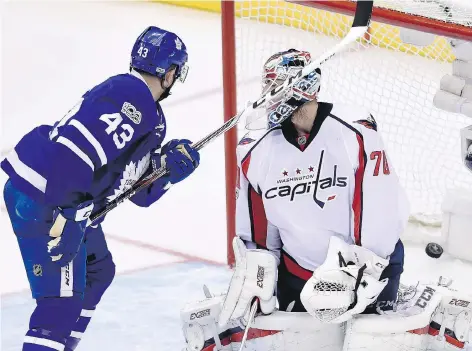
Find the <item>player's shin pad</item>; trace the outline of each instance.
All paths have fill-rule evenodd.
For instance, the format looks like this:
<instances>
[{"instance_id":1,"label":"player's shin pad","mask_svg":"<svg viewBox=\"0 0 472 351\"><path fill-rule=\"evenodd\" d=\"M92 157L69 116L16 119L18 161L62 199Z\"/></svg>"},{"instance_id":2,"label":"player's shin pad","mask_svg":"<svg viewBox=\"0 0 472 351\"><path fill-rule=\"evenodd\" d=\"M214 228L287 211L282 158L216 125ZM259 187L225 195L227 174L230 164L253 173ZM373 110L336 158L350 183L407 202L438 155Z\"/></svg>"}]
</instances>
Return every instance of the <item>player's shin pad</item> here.
<instances>
[{"instance_id":1,"label":"player's shin pad","mask_svg":"<svg viewBox=\"0 0 472 351\"><path fill-rule=\"evenodd\" d=\"M269 315L256 315L251 327L248 332L248 336L244 346L244 351L264 351L268 350L287 351L317 351L321 350L342 351L344 336L344 324L323 324L316 321L307 313L300 313L276 311ZM244 326L231 319L227 325L219 326L216 322L217 316L221 308L224 296L209 298L200 302L188 304L181 312L182 325L186 343L185 351L239 351L244 332Z\"/></svg>"},{"instance_id":2,"label":"player's shin pad","mask_svg":"<svg viewBox=\"0 0 472 351\"><path fill-rule=\"evenodd\" d=\"M358 315L347 323L345 342L343 351L427 351L466 350L469 331L471 323L470 297L461 297L457 293L441 287L422 285L415 290L414 295L409 301L398 304L396 311L388 311L381 315Z\"/></svg>"},{"instance_id":3,"label":"player's shin pad","mask_svg":"<svg viewBox=\"0 0 472 351\"><path fill-rule=\"evenodd\" d=\"M236 320L247 314L254 298L259 298L259 305L263 313L268 314L274 310L276 299L274 294L277 277L277 261L274 255L267 250L251 249L247 249L241 238L235 237L233 241L233 248L235 256L235 268L228 291L225 298L219 318L218 323L222 326L227 324L229 320Z\"/></svg>"},{"instance_id":4,"label":"player's shin pad","mask_svg":"<svg viewBox=\"0 0 472 351\"><path fill-rule=\"evenodd\" d=\"M388 263L388 260L380 258L372 252L362 247L348 244L336 237L332 237L325 262L315 270L312 277L307 281L300 295L301 300L307 312L322 322L329 323L339 323L349 320L353 316L363 312L367 306L373 303L387 284L388 279L379 280L380 275Z\"/></svg>"}]
</instances>

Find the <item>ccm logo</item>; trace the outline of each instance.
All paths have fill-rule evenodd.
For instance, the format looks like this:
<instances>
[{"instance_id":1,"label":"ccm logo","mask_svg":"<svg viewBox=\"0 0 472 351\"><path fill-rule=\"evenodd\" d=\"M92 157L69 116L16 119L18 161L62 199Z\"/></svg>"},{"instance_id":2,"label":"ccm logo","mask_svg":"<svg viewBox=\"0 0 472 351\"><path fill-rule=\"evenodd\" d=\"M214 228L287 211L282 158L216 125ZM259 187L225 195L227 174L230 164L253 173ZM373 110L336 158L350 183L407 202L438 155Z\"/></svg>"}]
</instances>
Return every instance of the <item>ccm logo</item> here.
<instances>
[{"instance_id":1,"label":"ccm logo","mask_svg":"<svg viewBox=\"0 0 472 351\"><path fill-rule=\"evenodd\" d=\"M430 287L426 287L423 291L421 295L418 299L415 305L421 307L421 308L425 308L431 299L435 292L435 290Z\"/></svg>"},{"instance_id":2,"label":"ccm logo","mask_svg":"<svg viewBox=\"0 0 472 351\"><path fill-rule=\"evenodd\" d=\"M471 303L469 301L453 298L450 302L449 304L452 305L463 307L469 307L467 306Z\"/></svg>"},{"instance_id":3,"label":"ccm logo","mask_svg":"<svg viewBox=\"0 0 472 351\"><path fill-rule=\"evenodd\" d=\"M191 314L190 319L191 320L192 320L204 317L205 316L209 316L210 314L210 309L206 309L206 310L199 311Z\"/></svg>"}]
</instances>

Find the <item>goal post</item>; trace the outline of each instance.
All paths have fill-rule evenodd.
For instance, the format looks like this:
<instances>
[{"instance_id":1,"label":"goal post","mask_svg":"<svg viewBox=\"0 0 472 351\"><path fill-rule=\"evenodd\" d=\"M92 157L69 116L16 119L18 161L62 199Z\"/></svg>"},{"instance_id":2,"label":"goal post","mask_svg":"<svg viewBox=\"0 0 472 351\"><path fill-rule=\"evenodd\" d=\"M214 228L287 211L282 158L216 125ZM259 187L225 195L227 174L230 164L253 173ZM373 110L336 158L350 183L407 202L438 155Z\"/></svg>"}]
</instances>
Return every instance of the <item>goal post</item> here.
<instances>
[{"instance_id":1,"label":"goal post","mask_svg":"<svg viewBox=\"0 0 472 351\"><path fill-rule=\"evenodd\" d=\"M325 63L322 68L321 100L360 105L369 109L377 120L393 164L408 195L411 206L410 222L437 229L441 224L441 205L446 193L452 189L472 190L472 177L462 165L460 149L460 129L472 123L466 116L437 109L432 103L443 76L451 73L455 57L449 39L472 40L472 6L465 0L399 0L375 0L374 5L373 20L368 33L345 53ZM244 103L260 94L262 64L269 56L278 51L294 48L310 51L313 57L318 56L341 40L350 28L356 3L348 0L344 1L289 0L225 1L221 1L222 17L224 111L226 119L245 107ZM231 133L226 140L226 165L228 240L228 263L233 264L231 243L235 230L235 198L234 189L236 177L235 153L236 135ZM244 130L243 120L239 137Z\"/></svg>"},{"instance_id":2,"label":"goal post","mask_svg":"<svg viewBox=\"0 0 472 351\"><path fill-rule=\"evenodd\" d=\"M221 8L222 45L223 79L224 118L225 122L237 114L236 75L235 44L235 10L233 1L221 1ZM225 133L225 178L226 200L227 236L227 262L230 266L234 264L234 255L232 247L232 240L235 235L235 217L236 201L235 194L237 171L236 160L237 130L234 128Z\"/></svg>"}]
</instances>

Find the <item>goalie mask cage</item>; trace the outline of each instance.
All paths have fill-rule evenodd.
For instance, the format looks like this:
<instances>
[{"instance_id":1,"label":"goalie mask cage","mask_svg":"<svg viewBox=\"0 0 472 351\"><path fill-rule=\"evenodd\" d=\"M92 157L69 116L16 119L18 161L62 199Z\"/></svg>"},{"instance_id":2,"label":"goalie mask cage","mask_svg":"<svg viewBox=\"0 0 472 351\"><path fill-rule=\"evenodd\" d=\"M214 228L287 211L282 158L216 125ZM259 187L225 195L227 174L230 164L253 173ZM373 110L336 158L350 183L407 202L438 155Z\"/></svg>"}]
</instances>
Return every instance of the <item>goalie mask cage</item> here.
<instances>
[{"instance_id":1,"label":"goalie mask cage","mask_svg":"<svg viewBox=\"0 0 472 351\"><path fill-rule=\"evenodd\" d=\"M472 5L468 5L468 0L392 0L388 1L375 1L370 31L346 52L331 59L322 65L320 100L360 105L369 109L377 121L393 165L408 195L411 209L410 222L422 228L439 228L441 223L441 203L448 189L472 189L472 176L462 164L460 148L460 129L472 123L465 116L440 110L433 106L433 99L443 75L452 74L452 62L455 58L447 37L472 41ZM244 108L245 102L260 96L262 66L266 59L276 52L292 48L310 51L314 58L336 44L349 30L356 4L351 1L271 1L222 1L224 104L225 118L229 118ZM236 166L235 161L236 131L226 135L227 206L228 228L228 260L230 264L234 262L231 245L235 230L235 198ZM401 35L415 29L414 35L431 42L424 46L409 45L402 41ZM243 120L238 131L241 138L245 125Z\"/></svg>"}]
</instances>

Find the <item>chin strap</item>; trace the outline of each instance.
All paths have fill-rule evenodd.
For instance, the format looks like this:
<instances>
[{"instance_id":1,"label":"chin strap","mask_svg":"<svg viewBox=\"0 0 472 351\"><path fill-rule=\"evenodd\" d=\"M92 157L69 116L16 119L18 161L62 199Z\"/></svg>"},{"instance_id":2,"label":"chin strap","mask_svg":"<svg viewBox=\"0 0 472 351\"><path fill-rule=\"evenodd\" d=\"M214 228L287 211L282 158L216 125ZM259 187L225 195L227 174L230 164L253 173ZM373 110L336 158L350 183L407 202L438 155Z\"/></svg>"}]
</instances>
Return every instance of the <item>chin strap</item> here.
<instances>
[{"instance_id":1,"label":"chin strap","mask_svg":"<svg viewBox=\"0 0 472 351\"><path fill-rule=\"evenodd\" d=\"M170 91L174 83L170 86L171 87L165 88L163 86L164 91L160 97L157 101L156 103L157 103L163 100L172 94L171 93ZM161 84L162 86L162 83Z\"/></svg>"},{"instance_id":2,"label":"chin strap","mask_svg":"<svg viewBox=\"0 0 472 351\"><path fill-rule=\"evenodd\" d=\"M167 88L164 87L165 74L162 80L161 78L161 86L164 91L160 97L157 102L159 102L165 99L169 96L171 95L171 93L170 91L173 86L175 83L177 79L177 78L174 77L174 80L172 84Z\"/></svg>"}]
</instances>

